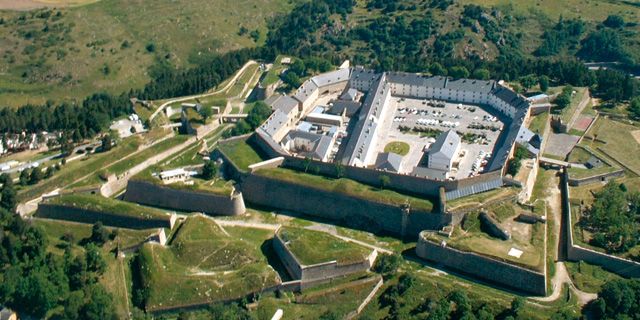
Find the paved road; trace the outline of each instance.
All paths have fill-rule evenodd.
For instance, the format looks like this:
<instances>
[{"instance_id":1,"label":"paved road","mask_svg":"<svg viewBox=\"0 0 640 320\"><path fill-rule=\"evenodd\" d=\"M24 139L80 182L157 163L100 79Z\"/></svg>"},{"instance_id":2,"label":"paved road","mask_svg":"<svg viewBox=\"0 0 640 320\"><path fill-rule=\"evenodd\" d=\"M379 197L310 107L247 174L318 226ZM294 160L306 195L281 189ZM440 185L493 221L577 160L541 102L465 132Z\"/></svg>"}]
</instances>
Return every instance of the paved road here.
<instances>
[{"instance_id":1,"label":"paved road","mask_svg":"<svg viewBox=\"0 0 640 320\"><path fill-rule=\"evenodd\" d=\"M197 95L183 97L172 99L164 103L158 108L154 112L148 119L151 120L159 113L163 111L167 106L174 103L179 102L190 100L198 98L203 98L209 96L218 94L223 92L229 89L237 80L244 72L248 67L258 62L251 60L244 65L224 87L218 90L213 92L209 92Z\"/></svg>"}]
</instances>

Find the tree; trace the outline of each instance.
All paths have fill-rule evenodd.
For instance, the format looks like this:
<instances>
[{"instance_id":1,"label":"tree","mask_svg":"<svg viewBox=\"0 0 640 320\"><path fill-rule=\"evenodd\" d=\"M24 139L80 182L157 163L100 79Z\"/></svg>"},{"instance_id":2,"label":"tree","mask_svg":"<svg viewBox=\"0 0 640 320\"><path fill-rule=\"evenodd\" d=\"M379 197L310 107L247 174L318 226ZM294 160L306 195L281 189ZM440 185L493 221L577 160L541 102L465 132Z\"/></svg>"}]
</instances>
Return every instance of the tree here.
<instances>
[{"instance_id":1,"label":"tree","mask_svg":"<svg viewBox=\"0 0 640 320\"><path fill-rule=\"evenodd\" d=\"M17 203L17 195L15 190L13 184L5 183L0 194L0 207L8 211L12 212L15 210Z\"/></svg>"},{"instance_id":2,"label":"tree","mask_svg":"<svg viewBox=\"0 0 640 320\"><path fill-rule=\"evenodd\" d=\"M593 302L590 307L595 314L595 318L604 319L635 319L640 312L640 280L636 279L619 279L605 283L598 293L598 299Z\"/></svg>"},{"instance_id":3,"label":"tree","mask_svg":"<svg viewBox=\"0 0 640 320\"><path fill-rule=\"evenodd\" d=\"M380 183L380 187L381 189L385 189L389 184L390 186L391 181L390 177L386 175L382 175L379 177Z\"/></svg>"},{"instance_id":4,"label":"tree","mask_svg":"<svg viewBox=\"0 0 640 320\"><path fill-rule=\"evenodd\" d=\"M20 185L25 186L28 184L30 176L28 169L23 169L21 172L19 179L19 181Z\"/></svg>"},{"instance_id":5,"label":"tree","mask_svg":"<svg viewBox=\"0 0 640 320\"><path fill-rule=\"evenodd\" d=\"M97 285L91 285L87 291L88 293L87 301L80 311L81 319L94 320L109 320L117 318L114 312L113 299L109 293L105 290L103 286Z\"/></svg>"},{"instance_id":6,"label":"tree","mask_svg":"<svg viewBox=\"0 0 640 320\"><path fill-rule=\"evenodd\" d=\"M375 264L373 268L374 271L381 274L386 277L395 274L401 262L400 256L396 254L388 254L384 253L379 256L376 260Z\"/></svg>"},{"instance_id":7,"label":"tree","mask_svg":"<svg viewBox=\"0 0 640 320\"><path fill-rule=\"evenodd\" d=\"M336 176L338 179L344 177L345 172L345 168L343 164L339 162L336 162L335 167L336 172Z\"/></svg>"},{"instance_id":8,"label":"tree","mask_svg":"<svg viewBox=\"0 0 640 320\"><path fill-rule=\"evenodd\" d=\"M113 143L113 138L110 136L112 135L106 135L102 137L101 142L101 148L102 152L106 152L112 149Z\"/></svg>"},{"instance_id":9,"label":"tree","mask_svg":"<svg viewBox=\"0 0 640 320\"><path fill-rule=\"evenodd\" d=\"M29 184L34 185L41 181L43 178L43 173L41 169L37 167L36 167L32 169L29 178Z\"/></svg>"},{"instance_id":10,"label":"tree","mask_svg":"<svg viewBox=\"0 0 640 320\"><path fill-rule=\"evenodd\" d=\"M523 309L526 303L526 300L522 297L518 296L512 300L511 305L510 311L512 315L516 318L520 316Z\"/></svg>"},{"instance_id":11,"label":"tree","mask_svg":"<svg viewBox=\"0 0 640 320\"><path fill-rule=\"evenodd\" d=\"M213 115L213 112L211 107L204 107L204 106L200 109L199 113L205 122Z\"/></svg>"},{"instance_id":12,"label":"tree","mask_svg":"<svg viewBox=\"0 0 640 320\"><path fill-rule=\"evenodd\" d=\"M547 92L547 91L549 88L549 77L545 75L543 75L538 78L538 79L540 90L543 92Z\"/></svg>"},{"instance_id":13,"label":"tree","mask_svg":"<svg viewBox=\"0 0 640 320\"><path fill-rule=\"evenodd\" d=\"M95 273L98 275L102 275L106 270L107 265L105 261L100 252L99 248L93 243L89 243L85 248L85 254L86 258L85 258L87 265L87 270Z\"/></svg>"},{"instance_id":14,"label":"tree","mask_svg":"<svg viewBox=\"0 0 640 320\"><path fill-rule=\"evenodd\" d=\"M519 81L522 86L525 90L528 90L536 84L537 80L535 75L530 74L530 75L525 76L520 78Z\"/></svg>"},{"instance_id":15,"label":"tree","mask_svg":"<svg viewBox=\"0 0 640 320\"><path fill-rule=\"evenodd\" d=\"M609 15L603 23L606 27L613 28L620 28L624 26L625 24L624 18L618 15Z\"/></svg>"},{"instance_id":16,"label":"tree","mask_svg":"<svg viewBox=\"0 0 640 320\"><path fill-rule=\"evenodd\" d=\"M102 222L98 221L93 225L92 229L92 233L90 237L90 241L97 244L101 246L102 245L109 240L109 233L107 229L103 226Z\"/></svg>"},{"instance_id":17,"label":"tree","mask_svg":"<svg viewBox=\"0 0 640 320\"><path fill-rule=\"evenodd\" d=\"M468 78L470 73L469 72L467 68L463 66L454 66L449 69L449 76L450 76L456 79L464 78Z\"/></svg>"},{"instance_id":18,"label":"tree","mask_svg":"<svg viewBox=\"0 0 640 320\"><path fill-rule=\"evenodd\" d=\"M202 177L207 180L211 180L212 179L216 176L217 172L217 168L214 161L210 160L205 162L202 172Z\"/></svg>"},{"instance_id":19,"label":"tree","mask_svg":"<svg viewBox=\"0 0 640 320\"><path fill-rule=\"evenodd\" d=\"M640 97L636 97L631 100L631 101L628 108L629 113L632 118L636 120L640 120Z\"/></svg>"},{"instance_id":20,"label":"tree","mask_svg":"<svg viewBox=\"0 0 640 320\"><path fill-rule=\"evenodd\" d=\"M480 68L482 69L476 69L473 73L472 78L482 80L488 80L490 77L490 71L486 69Z\"/></svg>"}]
</instances>

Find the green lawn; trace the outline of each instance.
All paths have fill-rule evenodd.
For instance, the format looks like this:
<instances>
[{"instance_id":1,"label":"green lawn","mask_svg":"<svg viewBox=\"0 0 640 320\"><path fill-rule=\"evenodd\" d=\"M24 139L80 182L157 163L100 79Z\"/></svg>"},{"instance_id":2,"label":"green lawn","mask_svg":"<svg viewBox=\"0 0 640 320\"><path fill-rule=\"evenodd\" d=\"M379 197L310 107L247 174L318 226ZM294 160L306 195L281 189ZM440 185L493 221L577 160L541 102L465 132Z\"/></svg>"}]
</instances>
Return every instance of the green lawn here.
<instances>
[{"instance_id":1,"label":"green lawn","mask_svg":"<svg viewBox=\"0 0 640 320\"><path fill-rule=\"evenodd\" d=\"M307 265L312 265L335 260L340 264L352 263L362 261L371 253L371 250L356 244L344 241L324 232L292 227L284 227L279 230L279 234L298 261L302 264Z\"/></svg>"},{"instance_id":2,"label":"green lawn","mask_svg":"<svg viewBox=\"0 0 640 320\"><path fill-rule=\"evenodd\" d=\"M147 310L157 310L168 307L195 304L203 304L226 299L236 299L257 290L277 284L280 280L277 274L268 264L260 249L261 244L228 236L210 219L200 216L193 216L188 218L176 236L170 247L163 247L155 245L144 245L140 252L142 262L141 271L144 284L148 286L149 297L146 304ZM273 235L268 231L247 228L246 232L263 235L260 239L263 243Z\"/></svg>"},{"instance_id":3,"label":"green lawn","mask_svg":"<svg viewBox=\"0 0 640 320\"><path fill-rule=\"evenodd\" d=\"M384 152L389 152L398 154L402 156L404 156L408 154L410 150L410 147L408 143L396 141L395 142L391 142L386 145L384 149Z\"/></svg>"},{"instance_id":4,"label":"green lawn","mask_svg":"<svg viewBox=\"0 0 640 320\"><path fill-rule=\"evenodd\" d=\"M532 117L528 128L534 133L543 134L549 122L549 112L545 112Z\"/></svg>"},{"instance_id":5,"label":"green lawn","mask_svg":"<svg viewBox=\"0 0 640 320\"><path fill-rule=\"evenodd\" d=\"M564 123L568 124L568 123L576 111L580 103L585 97L587 93L588 88L574 87L576 94L572 96L570 105L560 111L560 116Z\"/></svg>"},{"instance_id":6,"label":"green lawn","mask_svg":"<svg viewBox=\"0 0 640 320\"><path fill-rule=\"evenodd\" d=\"M282 168L277 168L273 169L262 169L255 172L257 174L272 178L299 184L328 191L337 192L347 195L366 199L371 201L393 205L401 205L408 202L413 209L428 211L433 211L433 204L430 200L418 198L398 193L390 190L382 189L363 184L352 180L343 178L335 179L322 176L309 174Z\"/></svg>"},{"instance_id":7,"label":"green lawn","mask_svg":"<svg viewBox=\"0 0 640 320\"><path fill-rule=\"evenodd\" d=\"M256 163L260 162L264 160L258 153L246 140L233 140L235 141L220 143L218 146L219 150L223 153L241 170L247 171L250 165Z\"/></svg>"},{"instance_id":8,"label":"green lawn","mask_svg":"<svg viewBox=\"0 0 640 320\"><path fill-rule=\"evenodd\" d=\"M627 124L617 121L601 117L593 126L588 135L607 142L605 144L601 144L596 141L594 142L589 139L584 139L582 145L588 146L592 149L603 152L604 154L636 172L640 174L640 157L637 156L640 154L640 143L634 137L632 133L638 134L640 127Z\"/></svg>"},{"instance_id":9,"label":"green lawn","mask_svg":"<svg viewBox=\"0 0 640 320\"><path fill-rule=\"evenodd\" d=\"M158 219L169 220L170 216L166 211L142 206L129 202L117 200L96 195L84 194L77 193L79 194L71 194L63 195L58 197L50 198L47 203L72 207L118 215L119 215L141 219Z\"/></svg>"}]
</instances>

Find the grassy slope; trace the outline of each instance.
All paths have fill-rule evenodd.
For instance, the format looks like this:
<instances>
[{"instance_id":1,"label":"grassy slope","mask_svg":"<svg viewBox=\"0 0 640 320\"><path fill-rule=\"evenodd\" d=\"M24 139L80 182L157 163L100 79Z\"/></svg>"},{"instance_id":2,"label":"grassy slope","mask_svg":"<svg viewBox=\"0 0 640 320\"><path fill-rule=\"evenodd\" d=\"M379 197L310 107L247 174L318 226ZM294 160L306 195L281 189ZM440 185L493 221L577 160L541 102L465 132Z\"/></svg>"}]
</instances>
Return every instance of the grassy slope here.
<instances>
[{"instance_id":1,"label":"grassy slope","mask_svg":"<svg viewBox=\"0 0 640 320\"><path fill-rule=\"evenodd\" d=\"M118 215L127 216L143 219L160 219L169 220L170 216L164 211L147 207L143 207L132 203L94 195L82 194L71 194L53 198L49 202L53 204L63 205L73 207L104 212Z\"/></svg>"},{"instance_id":2,"label":"grassy slope","mask_svg":"<svg viewBox=\"0 0 640 320\"><path fill-rule=\"evenodd\" d=\"M163 307L187 304L204 303L227 298L240 298L251 291L277 284L278 277L259 250L263 242L273 235L268 231L251 229L251 233L262 235L257 242L237 239L227 235L212 221L204 217L194 216L186 221L169 248L152 245L145 245L140 252L142 256L144 280L149 287L150 298L146 307L152 310Z\"/></svg>"},{"instance_id":3,"label":"grassy slope","mask_svg":"<svg viewBox=\"0 0 640 320\"><path fill-rule=\"evenodd\" d=\"M55 21L32 17L32 13L0 11L0 17L6 21L0 28L0 101L0 105L18 106L27 103L42 103L48 99L67 100L82 98L93 92L104 90L117 93L144 85L149 79L147 69L157 57L164 59L168 54L171 63L178 66L190 65L190 58L196 58L204 54L217 53L239 48L255 46L255 42L246 35L241 36L237 33L241 25L250 30L260 29L261 35L260 44L266 38L266 21L275 14L287 12L292 6L289 1L279 0L214 0L198 0L179 2L168 0L144 1L108 0L81 7L57 9L53 13L61 12L61 17ZM26 40L24 33L32 30L41 34ZM156 51L150 54L145 47L150 43L155 43ZM28 45L36 49L30 54L22 54ZM49 34L61 37L48 45ZM40 32L47 22L51 31L45 34ZM53 32L52 25L61 25L61 32ZM105 64L109 66L109 74L102 72ZM125 40L131 45L127 49L121 45ZM20 16L25 16L25 21L18 21ZM26 70L28 77L21 77Z\"/></svg>"}]
</instances>

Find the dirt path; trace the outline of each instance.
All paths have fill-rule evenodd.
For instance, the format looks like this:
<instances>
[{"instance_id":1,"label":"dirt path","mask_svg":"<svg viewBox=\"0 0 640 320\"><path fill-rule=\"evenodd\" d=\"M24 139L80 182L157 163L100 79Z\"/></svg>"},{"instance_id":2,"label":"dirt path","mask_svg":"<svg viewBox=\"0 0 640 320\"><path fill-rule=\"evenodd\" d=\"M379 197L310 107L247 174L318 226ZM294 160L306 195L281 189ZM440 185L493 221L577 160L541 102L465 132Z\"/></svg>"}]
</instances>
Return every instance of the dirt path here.
<instances>
[{"instance_id":1,"label":"dirt path","mask_svg":"<svg viewBox=\"0 0 640 320\"><path fill-rule=\"evenodd\" d=\"M551 302L561 298L562 291L564 284L568 285L572 293L576 295L580 305L585 305L590 301L596 299L597 295L581 291L575 287L565 265L561 260L560 251L562 248L561 240L562 220L561 193L558 187L559 183L559 177L554 177L549 183L547 190L548 194L545 200L553 216L555 239L555 243L551 244L551 249L555 248L554 254L555 264L555 274L551 280L552 292L550 296L539 298L534 298L535 300L543 302Z\"/></svg>"},{"instance_id":2,"label":"dirt path","mask_svg":"<svg viewBox=\"0 0 640 320\"><path fill-rule=\"evenodd\" d=\"M150 121L159 113L163 111L167 106L174 103L179 102L190 100L198 98L203 98L209 96L218 94L228 90L232 86L234 85L237 80L244 72L248 67L252 65L257 63L255 60L250 60L238 71L236 73L231 80L224 87L213 92L209 92L197 95L183 97L172 99L164 103L154 111L154 112L149 118Z\"/></svg>"}]
</instances>

